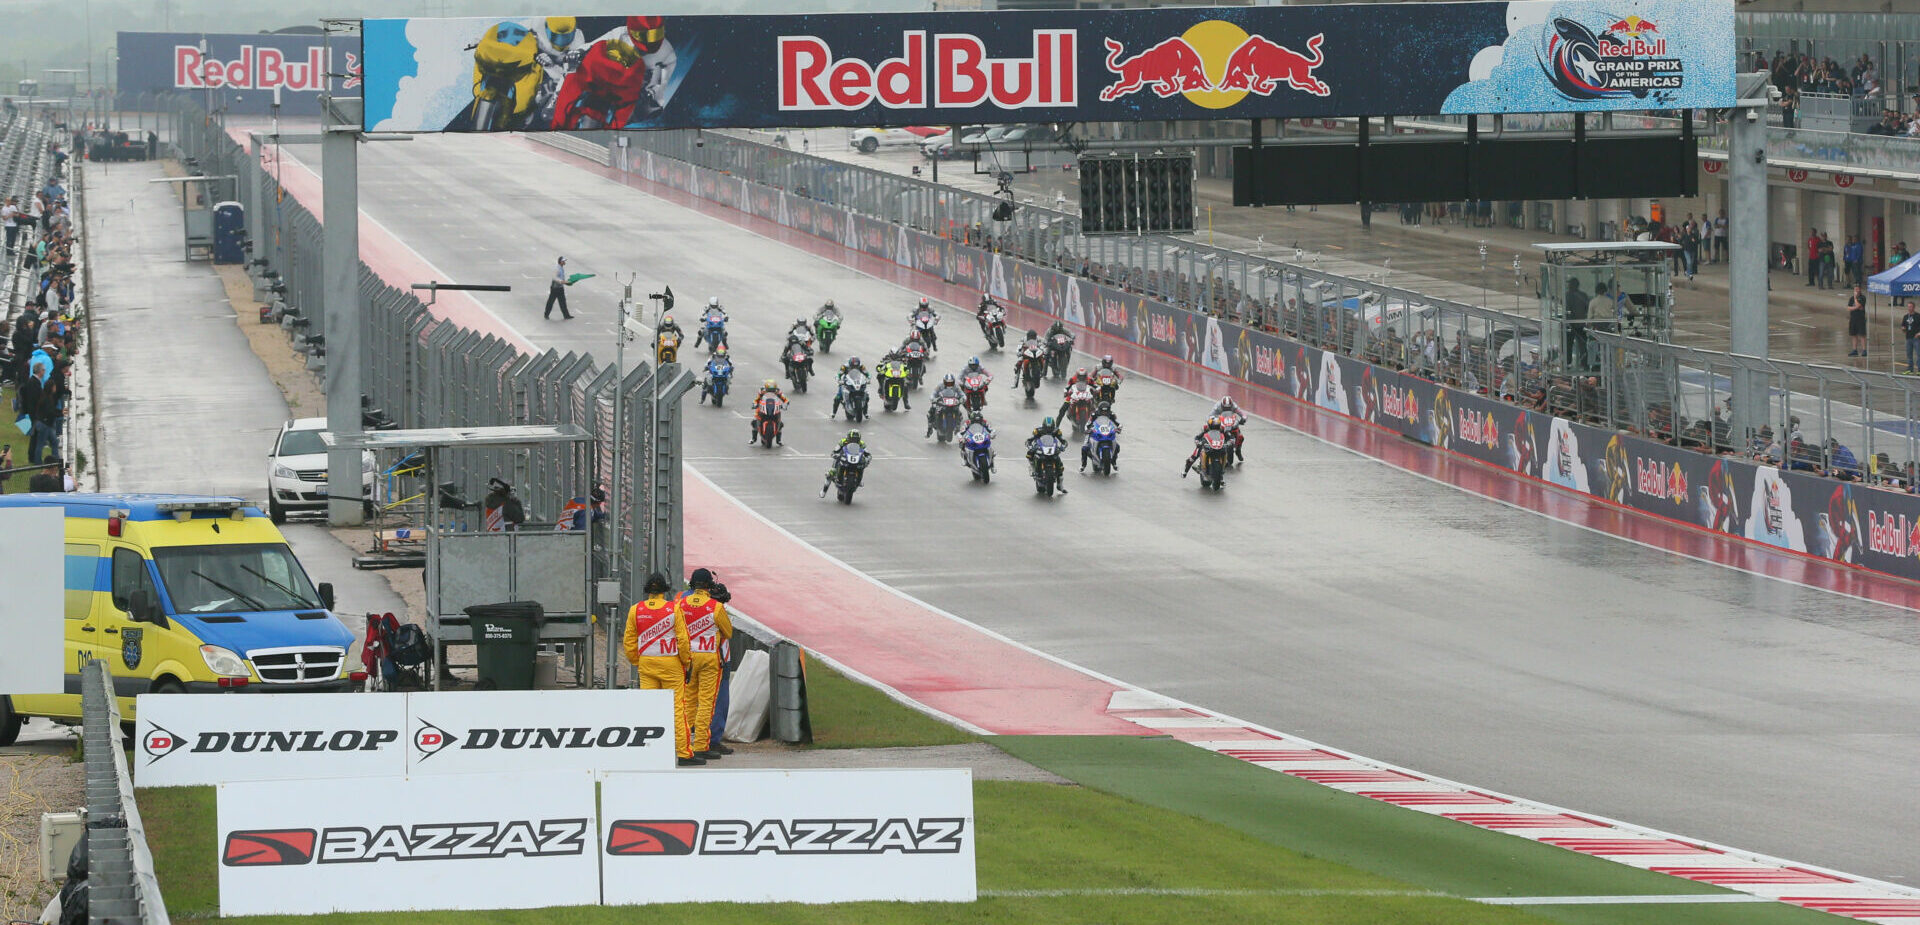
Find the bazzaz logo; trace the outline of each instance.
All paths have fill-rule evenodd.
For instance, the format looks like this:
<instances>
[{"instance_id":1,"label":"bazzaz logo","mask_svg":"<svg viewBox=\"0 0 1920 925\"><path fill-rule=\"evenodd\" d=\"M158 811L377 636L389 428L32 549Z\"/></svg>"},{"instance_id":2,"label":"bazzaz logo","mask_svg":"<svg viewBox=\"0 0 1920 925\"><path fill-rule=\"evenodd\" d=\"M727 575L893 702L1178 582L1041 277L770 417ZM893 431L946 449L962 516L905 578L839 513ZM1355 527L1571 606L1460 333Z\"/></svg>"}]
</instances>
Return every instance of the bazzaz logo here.
<instances>
[{"instance_id":1,"label":"bazzaz logo","mask_svg":"<svg viewBox=\"0 0 1920 925\"><path fill-rule=\"evenodd\" d=\"M383 826L376 829L357 827L239 831L228 834L221 859L225 866L285 866L309 864L370 863L385 860L405 861L578 855L587 851L588 818Z\"/></svg>"},{"instance_id":2,"label":"bazzaz logo","mask_svg":"<svg viewBox=\"0 0 1920 925\"><path fill-rule=\"evenodd\" d=\"M665 727L641 726L570 726L548 727L473 728L460 732L449 731L423 719L413 735L413 745L419 758L425 760L452 746L460 750L529 750L533 749L640 748L655 740L664 739Z\"/></svg>"},{"instance_id":3,"label":"bazzaz logo","mask_svg":"<svg viewBox=\"0 0 1920 925\"><path fill-rule=\"evenodd\" d=\"M957 854L964 846L967 820L960 818L885 819L711 820L704 823L687 820L617 820L609 827L606 853L615 856L662 855L780 855L919 854Z\"/></svg>"},{"instance_id":4,"label":"bazzaz logo","mask_svg":"<svg viewBox=\"0 0 1920 925\"><path fill-rule=\"evenodd\" d=\"M288 752L314 753L323 752L376 751L399 738L399 731L390 729L365 729L260 731L248 730L202 732L192 736L181 736L149 722L150 729L141 741L141 748L149 757L149 764L191 744L189 752L238 754Z\"/></svg>"}]
</instances>

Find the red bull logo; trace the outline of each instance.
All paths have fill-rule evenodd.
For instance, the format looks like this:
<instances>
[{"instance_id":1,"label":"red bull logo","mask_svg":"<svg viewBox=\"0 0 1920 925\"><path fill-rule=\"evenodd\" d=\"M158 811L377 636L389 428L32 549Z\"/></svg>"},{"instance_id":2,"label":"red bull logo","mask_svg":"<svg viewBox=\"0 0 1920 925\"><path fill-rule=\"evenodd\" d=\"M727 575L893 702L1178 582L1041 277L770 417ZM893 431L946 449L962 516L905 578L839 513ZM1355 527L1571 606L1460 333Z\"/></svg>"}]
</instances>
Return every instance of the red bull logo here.
<instances>
[{"instance_id":1,"label":"red bull logo","mask_svg":"<svg viewBox=\"0 0 1920 925\"><path fill-rule=\"evenodd\" d=\"M306 49L302 60L288 60L286 52L278 48L241 45L237 59L225 60L202 54L196 46L176 45L174 49L174 86L179 89L196 89L226 87L237 89L268 89L279 87L290 92L317 92L325 90L327 73L326 48L315 46ZM343 89L359 86L358 57L348 53L348 73L343 82Z\"/></svg>"},{"instance_id":2,"label":"red bull logo","mask_svg":"<svg viewBox=\"0 0 1920 925\"><path fill-rule=\"evenodd\" d=\"M1676 503L1684 503L1690 498L1690 490L1684 470L1676 463L1670 467L1636 456L1634 460L1636 490L1643 495L1664 499Z\"/></svg>"},{"instance_id":3,"label":"red bull logo","mask_svg":"<svg viewBox=\"0 0 1920 925\"><path fill-rule=\"evenodd\" d=\"M1631 15L1609 26L1607 31L1636 38L1645 33L1656 33L1660 30L1655 22L1643 19L1635 15Z\"/></svg>"},{"instance_id":4,"label":"red bull logo","mask_svg":"<svg viewBox=\"0 0 1920 925\"><path fill-rule=\"evenodd\" d=\"M1920 521L1908 521L1905 515L1897 515L1890 512L1883 514L1869 510L1867 516L1868 528L1867 532L1869 549L1876 553L1903 558L1912 555L1920 555Z\"/></svg>"},{"instance_id":5,"label":"red bull logo","mask_svg":"<svg viewBox=\"0 0 1920 925\"><path fill-rule=\"evenodd\" d=\"M778 94L781 111L856 111L876 103L888 109L919 109L931 105L943 108L969 108L987 104L1000 109L1078 106L1075 30L1034 30L1030 57L990 58L980 37L966 34L938 34L929 42L925 31L902 32L902 55L875 64L861 59L836 57L825 40L812 36L781 36L777 43Z\"/></svg>"},{"instance_id":6,"label":"red bull logo","mask_svg":"<svg viewBox=\"0 0 1920 925\"><path fill-rule=\"evenodd\" d=\"M1307 39L1305 55L1260 35L1250 35L1233 23L1210 19L1128 57L1123 42L1105 38L1106 67L1116 78L1098 94L1100 100L1110 102L1145 90L1165 99L1179 94L1203 108L1222 109L1238 104L1248 93L1267 97L1283 87L1323 97L1331 95L1331 87L1312 73L1326 61L1321 51L1324 33Z\"/></svg>"},{"instance_id":7,"label":"red bull logo","mask_svg":"<svg viewBox=\"0 0 1920 925\"><path fill-rule=\"evenodd\" d=\"M1490 413L1461 408L1458 412L1458 432L1461 439L1470 443L1481 445L1489 449L1497 448L1500 438L1500 433L1497 423Z\"/></svg>"},{"instance_id":8,"label":"red bull logo","mask_svg":"<svg viewBox=\"0 0 1920 925\"><path fill-rule=\"evenodd\" d=\"M1407 422L1419 422L1421 415L1421 409L1416 394L1406 388L1384 383L1380 388L1381 404L1381 414Z\"/></svg>"}]
</instances>

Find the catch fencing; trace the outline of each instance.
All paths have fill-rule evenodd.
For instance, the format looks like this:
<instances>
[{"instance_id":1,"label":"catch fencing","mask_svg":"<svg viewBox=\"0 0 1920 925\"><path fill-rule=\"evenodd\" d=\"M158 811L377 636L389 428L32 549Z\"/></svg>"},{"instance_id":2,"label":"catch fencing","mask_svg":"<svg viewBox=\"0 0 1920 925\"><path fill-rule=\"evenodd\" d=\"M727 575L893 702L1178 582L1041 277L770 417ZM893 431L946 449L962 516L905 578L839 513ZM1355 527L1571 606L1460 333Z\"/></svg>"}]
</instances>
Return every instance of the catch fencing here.
<instances>
[{"instance_id":1,"label":"catch fencing","mask_svg":"<svg viewBox=\"0 0 1920 925\"><path fill-rule=\"evenodd\" d=\"M537 350L450 321L445 304L432 307L401 286L430 281L387 281L362 262L359 293L364 401L403 429L541 424L574 425L594 439L588 443L513 449L448 450L440 456L431 491L405 488L405 460L381 458L375 505L452 532L479 529L479 511L442 501L479 502L493 476L511 482L527 508L527 529L553 528L569 501L584 501L597 486L623 500L596 525L594 577L620 580L620 600L632 600L648 570L680 575L679 467L647 464L661 453L678 453L678 382L684 389L685 373L676 364L659 367L629 359L625 373L585 352ZM319 374L328 362L321 276L322 224L302 201L280 188L272 171L231 137L217 119L180 102L170 114L176 155L193 160L204 174L234 173L238 190L261 190L252 226L254 270L264 296L274 300L272 313ZM619 530L621 561L610 561L609 530ZM614 609L605 624L618 634L623 611ZM616 428L615 394L627 408ZM625 448L616 471L614 446ZM635 355L651 357L644 344Z\"/></svg>"},{"instance_id":2,"label":"catch fencing","mask_svg":"<svg viewBox=\"0 0 1920 925\"><path fill-rule=\"evenodd\" d=\"M1893 429L1910 452L1914 438L1905 418L1883 420L1887 408L1912 407L1911 384L1884 376L1689 350L1592 329L1586 354L1600 358L1598 374L1570 375L1542 367L1530 353L1551 351L1527 319L1242 255L1235 269L1265 264L1259 275L1288 296L1275 315L1196 311L1177 296L1192 279L1151 277L1152 265L1121 270L1175 289L1167 300L1103 277L1053 265L1006 246L859 212L845 204L885 201L887 189L915 190L913 181L837 164L806 164L806 190L756 181L753 176L782 176L793 152L707 137L702 145L657 132L592 152L653 184L737 209L962 287L1102 333L1485 463L1681 523L1911 579L1920 574L1920 497L1819 474L1834 463L1825 456L1772 461L1705 449L1745 450L1748 441L1712 418L1738 368L1771 386L1768 419L1783 435L1800 428L1812 444L1827 433L1858 438L1868 447ZM1143 237L1104 245L1177 260L1188 242ZM697 166L674 153L724 163L726 168ZM947 189L948 205L963 205L967 196Z\"/></svg>"},{"instance_id":3,"label":"catch fencing","mask_svg":"<svg viewBox=\"0 0 1920 925\"><path fill-rule=\"evenodd\" d=\"M123 720L106 663L97 659L86 662L81 670L85 788L87 804L87 921L120 925L168 925L170 920L157 879L144 825L135 799L127 752L122 748Z\"/></svg>"}]
</instances>

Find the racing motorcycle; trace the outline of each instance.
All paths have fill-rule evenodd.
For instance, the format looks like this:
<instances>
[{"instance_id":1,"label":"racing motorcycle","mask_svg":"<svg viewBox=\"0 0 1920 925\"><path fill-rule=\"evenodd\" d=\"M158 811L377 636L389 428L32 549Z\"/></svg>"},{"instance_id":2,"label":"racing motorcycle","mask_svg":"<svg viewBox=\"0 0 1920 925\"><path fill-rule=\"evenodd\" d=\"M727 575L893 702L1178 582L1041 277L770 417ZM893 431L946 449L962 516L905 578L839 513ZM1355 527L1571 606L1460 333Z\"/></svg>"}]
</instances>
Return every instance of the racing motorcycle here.
<instances>
[{"instance_id":1,"label":"racing motorcycle","mask_svg":"<svg viewBox=\"0 0 1920 925\"><path fill-rule=\"evenodd\" d=\"M1201 484L1203 488L1218 491L1224 489L1224 476L1227 465L1227 460L1232 451L1232 445L1225 433L1219 430L1209 429L1202 434L1201 456L1197 466L1201 473Z\"/></svg>"},{"instance_id":2,"label":"racing motorcycle","mask_svg":"<svg viewBox=\"0 0 1920 925\"><path fill-rule=\"evenodd\" d=\"M963 459L970 471L974 480L984 483L989 482L993 468L992 437L991 431L984 425L978 422L969 423L960 436L960 445Z\"/></svg>"},{"instance_id":3,"label":"racing motorcycle","mask_svg":"<svg viewBox=\"0 0 1920 925\"><path fill-rule=\"evenodd\" d=\"M824 309L821 314L814 319L814 329L822 353L830 353L830 349L840 327L842 319L837 309L829 307Z\"/></svg>"},{"instance_id":4,"label":"racing motorcycle","mask_svg":"<svg viewBox=\"0 0 1920 925\"><path fill-rule=\"evenodd\" d=\"M937 350L937 334L935 329L939 319L932 309L923 307L915 310L910 322L911 330L919 332L922 339L930 351Z\"/></svg>"},{"instance_id":5,"label":"racing motorcycle","mask_svg":"<svg viewBox=\"0 0 1920 925\"><path fill-rule=\"evenodd\" d=\"M1091 385L1085 382L1075 382L1066 391L1067 416L1071 421L1076 434L1084 432L1094 406L1094 393Z\"/></svg>"},{"instance_id":6,"label":"racing motorcycle","mask_svg":"<svg viewBox=\"0 0 1920 925\"><path fill-rule=\"evenodd\" d=\"M783 353L782 360L786 374L796 393L803 394L807 391L807 381L812 365L812 355L804 343L790 338Z\"/></svg>"},{"instance_id":7,"label":"racing motorcycle","mask_svg":"<svg viewBox=\"0 0 1920 925\"><path fill-rule=\"evenodd\" d=\"M1244 422L1244 415L1237 410L1222 410L1218 415L1224 428L1230 437L1233 451L1235 465L1244 462L1243 448L1244 438L1241 428Z\"/></svg>"},{"instance_id":8,"label":"racing motorcycle","mask_svg":"<svg viewBox=\"0 0 1920 925\"><path fill-rule=\"evenodd\" d=\"M706 368L708 374L703 383L701 402L705 403L710 396L716 408L722 407L730 386L730 381L733 374L733 365L731 359L724 355L716 355L709 358Z\"/></svg>"},{"instance_id":9,"label":"racing motorcycle","mask_svg":"<svg viewBox=\"0 0 1920 925\"><path fill-rule=\"evenodd\" d=\"M1018 370L1021 386L1024 390L1027 402L1032 403L1045 371L1046 363L1046 350L1042 345L1030 342L1022 345L1019 351Z\"/></svg>"},{"instance_id":10,"label":"racing motorcycle","mask_svg":"<svg viewBox=\"0 0 1920 925\"><path fill-rule=\"evenodd\" d=\"M1120 382L1119 376L1111 370L1102 367L1095 370L1093 374L1096 396L1098 401L1111 404L1116 400L1117 392Z\"/></svg>"},{"instance_id":11,"label":"racing motorcycle","mask_svg":"<svg viewBox=\"0 0 1920 925\"><path fill-rule=\"evenodd\" d=\"M904 403L908 387L908 376L890 376L884 375L880 375L880 389L884 407L887 412L893 412Z\"/></svg>"},{"instance_id":12,"label":"racing motorcycle","mask_svg":"<svg viewBox=\"0 0 1920 925\"><path fill-rule=\"evenodd\" d=\"M927 349L924 344L910 343L901 351L907 366L908 376L907 387L910 391L919 389L924 378L927 355Z\"/></svg>"},{"instance_id":13,"label":"racing motorcycle","mask_svg":"<svg viewBox=\"0 0 1920 925\"><path fill-rule=\"evenodd\" d=\"M677 362L677 351L681 341L681 334L677 329L667 328L658 332L656 340L656 360L661 365Z\"/></svg>"},{"instance_id":14,"label":"racing motorcycle","mask_svg":"<svg viewBox=\"0 0 1920 925\"><path fill-rule=\"evenodd\" d=\"M726 329L726 315L717 308L711 308L704 314L702 331L697 338L697 342L704 341L707 347L711 351L728 344Z\"/></svg>"},{"instance_id":15,"label":"racing motorcycle","mask_svg":"<svg viewBox=\"0 0 1920 925\"><path fill-rule=\"evenodd\" d=\"M1053 378L1066 378L1073 351L1074 339L1072 334L1067 332L1059 332L1050 335L1047 339L1047 361Z\"/></svg>"},{"instance_id":16,"label":"racing motorcycle","mask_svg":"<svg viewBox=\"0 0 1920 925\"><path fill-rule=\"evenodd\" d=\"M979 317L980 328L989 348L996 351L1004 348L1006 340L1005 309L996 302L989 301L983 305L983 312Z\"/></svg>"},{"instance_id":17,"label":"racing motorcycle","mask_svg":"<svg viewBox=\"0 0 1920 925\"><path fill-rule=\"evenodd\" d=\"M1058 488L1064 488L1062 483L1064 468L1061 458L1063 450L1062 441L1048 432L1036 439L1031 450L1031 472L1034 479L1037 493L1050 498Z\"/></svg>"},{"instance_id":18,"label":"racing motorcycle","mask_svg":"<svg viewBox=\"0 0 1920 925\"><path fill-rule=\"evenodd\" d=\"M945 395L938 398L929 410L929 421L940 443L946 443L952 440L964 419L962 395Z\"/></svg>"},{"instance_id":19,"label":"racing motorcycle","mask_svg":"<svg viewBox=\"0 0 1920 925\"><path fill-rule=\"evenodd\" d=\"M843 378L841 385L841 404L849 421L859 423L867 417L869 400L868 392L869 378L865 371L860 369L849 369Z\"/></svg>"},{"instance_id":20,"label":"racing motorcycle","mask_svg":"<svg viewBox=\"0 0 1920 925\"><path fill-rule=\"evenodd\" d=\"M1100 415L1093 419L1088 429L1087 442L1095 475L1112 475L1117 457L1117 443L1118 427L1114 420L1106 415Z\"/></svg>"},{"instance_id":21,"label":"racing motorcycle","mask_svg":"<svg viewBox=\"0 0 1920 925\"><path fill-rule=\"evenodd\" d=\"M856 490L861 486L864 470L871 461L871 454L860 443L849 443L836 450L834 468L831 480L837 489L836 496L841 504L850 504Z\"/></svg>"},{"instance_id":22,"label":"racing motorcycle","mask_svg":"<svg viewBox=\"0 0 1920 925\"><path fill-rule=\"evenodd\" d=\"M960 376L958 383L965 397L966 408L970 411L983 410L986 402L987 391L992 378L983 371L969 371Z\"/></svg>"},{"instance_id":23,"label":"racing motorcycle","mask_svg":"<svg viewBox=\"0 0 1920 925\"><path fill-rule=\"evenodd\" d=\"M755 411L755 426L762 448L771 448L780 437L782 429L781 417L784 403L777 395L764 394L759 397Z\"/></svg>"},{"instance_id":24,"label":"racing motorcycle","mask_svg":"<svg viewBox=\"0 0 1920 925\"><path fill-rule=\"evenodd\" d=\"M532 108L540 79L544 72L537 59L539 46L533 32L516 23L502 22L491 26L481 38L465 49L474 53L474 66L477 77L471 103L467 114L471 131L502 131L516 128Z\"/></svg>"}]
</instances>

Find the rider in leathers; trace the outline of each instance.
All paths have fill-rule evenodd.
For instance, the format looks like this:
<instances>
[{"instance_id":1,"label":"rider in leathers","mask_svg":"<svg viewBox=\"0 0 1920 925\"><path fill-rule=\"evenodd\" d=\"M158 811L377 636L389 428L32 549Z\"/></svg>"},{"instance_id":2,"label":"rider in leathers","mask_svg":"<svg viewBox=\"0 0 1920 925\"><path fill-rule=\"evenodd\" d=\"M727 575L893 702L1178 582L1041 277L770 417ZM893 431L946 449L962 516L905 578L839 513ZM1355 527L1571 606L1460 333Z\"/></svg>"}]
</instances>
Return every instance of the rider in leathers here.
<instances>
[{"instance_id":1,"label":"rider in leathers","mask_svg":"<svg viewBox=\"0 0 1920 925\"><path fill-rule=\"evenodd\" d=\"M1205 436L1209 431L1221 433L1223 439L1231 443L1231 438L1218 416L1210 416L1202 430L1194 439L1195 447L1194 451L1186 461L1183 473L1183 478L1190 474L1192 467L1200 458L1205 451L1206 445Z\"/></svg>"},{"instance_id":2,"label":"rider in leathers","mask_svg":"<svg viewBox=\"0 0 1920 925\"><path fill-rule=\"evenodd\" d=\"M783 410L788 404L788 400L774 379L766 379L758 393L756 393L752 406L756 409L756 415L750 422L750 446L759 440L757 412L762 399L770 394L779 399L779 407ZM777 445L783 445L783 422L775 427L775 441Z\"/></svg>"},{"instance_id":3,"label":"rider in leathers","mask_svg":"<svg viewBox=\"0 0 1920 925\"><path fill-rule=\"evenodd\" d=\"M1074 386L1078 383L1086 383L1090 389L1095 388L1093 378L1087 367L1080 367L1067 381L1063 388L1063 402L1056 417L1060 419L1068 419L1072 403L1066 396L1070 396Z\"/></svg>"},{"instance_id":4,"label":"rider in leathers","mask_svg":"<svg viewBox=\"0 0 1920 925\"><path fill-rule=\"evenodd\" d=\"M876 377L882 397L884 396L887 381L896 379L901 382L900 399L903 410L910 410L910 391L906 386L909 373L906 362L897 351L887 353L876 366Z\"/></svg>"},{"instance_id":5,"label":"rider in leathers","mask_svg":"<svg viewBox=\"0 0 1920 925\"><path fill-rule=\"evenodd\" d=\"M1093 442L1091 434L1094 421L1102 416L1112 421L1116 437L1122 431L1122 427L1110 403L1101 401L1089 417L1088 426L1088 437L1081 447L1081 458L1080 469L1083 473L1091 460L1091 449ZM1116 439L1113 448L1112 469L1117 472L1117 462L1120 451L1120 445Z\"/></svg>"},{"instance_id":6,"label":"rider in leathers","mask_svg":"<svg viewBox=\"0 0 1920 925\"><path fill-rule=\"evenodd\" d=\"M1243 427L1246 416L1245 412L1240 410L1237 404L1231 396L1224 396L1214 407L1210 416L1215 417L1222 417L1226 412L1231 412L1239 416L1242 422L1242 426L1233 428L1231 432L1233 439L1235 458L1239 461L1244 462L1244 455L1243 451L1244 439Z\"/></svg>"},{"instance_id":7,"label":"rider in leathers","mask_svg":"<svg viewBox=\"0 0 1920 925\"><path fill-rule=\"evenodd\" d=\"M842 469L841 452L848 444L858 444L863 452L863 459L869 464L872 458L871 454L865 447L858 429L854 429L849 431L836 447L828 454L832 462L826 473L825 480L821 493L822 498L833 484L834 476ZM866 467L864 462L862 467L862 471Z\"/></svg>"},{"instance_id":8,"label":"rider in leathers","mask_svg":"<svg viewBox=\"0 0 1920 925\"><path fill-rule=\"evenodd\" d=\"M1067 444L1066 436L1059 430L1054 417L1046 417L1026 440L1027 456L1031 470L1036 463L1036 457L1033 450L1035 442L1042 436L1052 435L1061 445ZM1067 494L1063 483L1059 488L1060 494Z\"/></svg>"},{"instance_id":9,"label":"rider in leathers","mask_svg":"<svg viewBox=\"0 0 1920 925\"><path fill-rule=\"evenodd\" d=\"M928 406L926 436L932 436L935 428L934 420L939 411L942 399L950 397L960 401L964 404L964 392L956 385L956 378L954 374L949 373L944 378L940 387L933 392Z\"/></svg>"},{"instance_id":10,"label":"rider in leathers","mask_svg":"<svg viewBox=\"0 0 1920 925\"><path fill-rule=\"evenodd\" d=\"M856 356L851 358L840 367L836 379L838 387L835 392L830 417L838 414L843 402L847 375L850 370L866 371L859 358Z\"/></svg>"}]
</instances>

